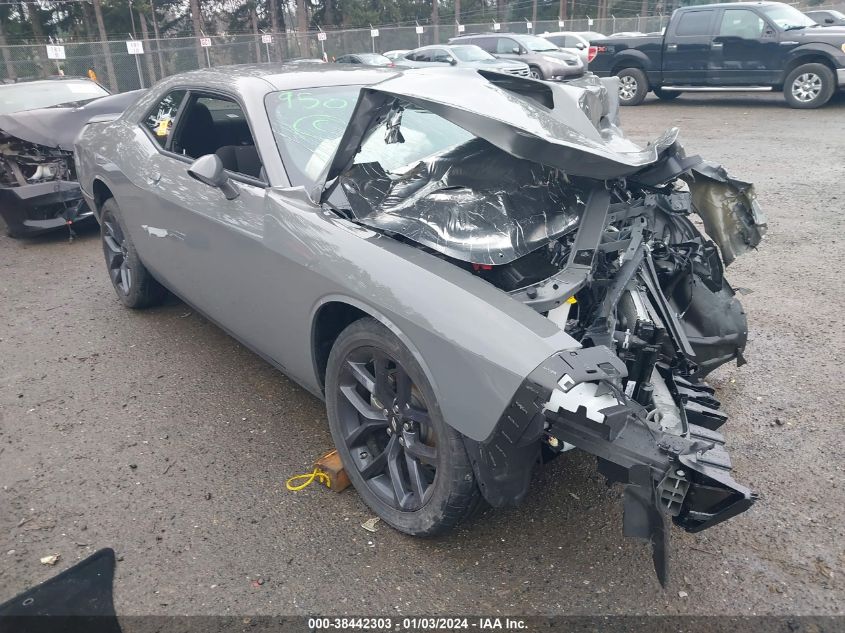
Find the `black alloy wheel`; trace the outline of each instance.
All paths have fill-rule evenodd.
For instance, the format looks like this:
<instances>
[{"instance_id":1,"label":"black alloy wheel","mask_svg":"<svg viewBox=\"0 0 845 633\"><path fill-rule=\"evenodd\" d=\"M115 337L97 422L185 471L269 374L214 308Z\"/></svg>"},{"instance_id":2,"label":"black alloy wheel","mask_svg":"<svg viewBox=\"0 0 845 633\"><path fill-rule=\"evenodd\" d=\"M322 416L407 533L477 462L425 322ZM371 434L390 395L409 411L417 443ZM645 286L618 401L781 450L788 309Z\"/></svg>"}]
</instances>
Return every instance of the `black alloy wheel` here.
<instances>
[{"instance_id":1,"label":"black alloy wheel","mask_svg":"<svg viewBox=\"0 0 845 633\"><path fill-rule=\"evenodd\" d=\"M149 272L141 261L129 236L119 207L114 199L110 198L103 203L100 210L101 242L110 279L118 297L125 306L136 309L149 307L160 304L168 293Z\"/></svg>"},{"instance_id":2,"label":"black alloy wheel","mask_svg":"<svg viewBox=\"0 0 845 633\"><path fill-rule=\"evenodd\" d=\"M394 333L373 318L362 318L349 325L333 343L326 370L325 392L329 424L334 442L350 480L365 503L385 522L406 534L428 536L445 531L472 515L483 505L481 496L462 436L444 421L432 387L418 361Z\"/></svg>"},{"instance_id":3,"label":"black alloy wheel","mask_svg":"<svg viewBox=\"0 0 845 633\"><path fill-rule=\"evenodd\" d=\"M126 239L122 229L113 217L109 216L108 218L104 217L102 227L102 243L108 271L113 285L117 291L125 296L130 294L132 287L132 270L129 262Z\"/></svg>"},{"instance_id":4,"label":"black alloy wheel","mask_svg":"<svg viewBox=\"0 0 845 633\"><path fill-rule=\"evenodd\" d=\"M393 508L402 511L419 510L428 500L437 474L438 454L435 437L426 404L407 372L399 363L381 350L370 347L360 347L347 356L340 375L339 388L343 400L339 405L338 410L347 448L361 476L370 490Z\"/></svg>"}]
</instances>

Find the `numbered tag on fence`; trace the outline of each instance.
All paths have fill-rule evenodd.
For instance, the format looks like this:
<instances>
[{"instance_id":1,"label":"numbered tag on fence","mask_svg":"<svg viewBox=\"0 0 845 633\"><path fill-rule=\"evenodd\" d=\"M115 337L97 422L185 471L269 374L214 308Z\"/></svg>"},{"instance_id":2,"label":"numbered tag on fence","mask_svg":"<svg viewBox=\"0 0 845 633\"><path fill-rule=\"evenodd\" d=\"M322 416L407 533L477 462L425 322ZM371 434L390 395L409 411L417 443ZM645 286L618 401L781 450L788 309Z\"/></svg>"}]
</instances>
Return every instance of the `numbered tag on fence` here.
<instances>
[{"instance_id":1,"label":"numbered tag on fence","mask_svg":"<svg viewBox=\"0 0 845 633\"><path fill-rule=\"evenodd\" d=\"M60 45L47 45L47 55L48 59L61 60L66 60L65 47Z\"/></svg>"},{"instance_id":2,"label":"numbered tag on fence","mask_svg":"<svg viewBox=\"0 0 845 633\"><path fill-rule=\"evenodd\" d=\"M459 24L457 28L459 34L460 33L464 33L465 31L465 25L461 24Z\"/></svg>"},{"instance_id":3,"label":"numbered tag on fence","mask_svg":"<svg viewBox=\"0 0 845 633\"><path fill-rule=\"evenodd\" d=\"M493 26L493 30L495 31L499 31L500 29L500 24L496 22L494 22Z\"/></svg>"},{"instance_id":4,"label":"numbered tag on fence","mask_svg":"<svg viewBox=\"0 0 845 633\"><path fill-rule=\"evenodd\" d=\"M370 33L372 38L380 37L379 36L379 29L371 29Z\"/></svg>"},{"instance_id":5,"label":"numbered tag on fence","mask_svg":"<svg viewBox=\"0 0 845 633\"><path fill-rule=\"evenodd\" d=\"M143 42L139 40L130 40L126 41L127 54L135 55L139 55L144 53Z\"/></svg>"},{"instance_id":6,"label":"numbered tag on fence","mask_svg":"<svg viewBox=\"0 0 845 633\"><path fill-rule=\"evenodd\" d=\"M416 26L415 30L416 34L423 34L424 32L424 28L421 26Z\"/></svg>"},{"instance_id":7,"label":"numbered tag on fence","mask_svg":"<svg viewBox=\"0 0 845 633\"><path fill-rule=\"evenodd\" d=\"M532 22L526 22L526 27L528 30L532 30L533 27Z\"/></svg>"},{"instance_id":8,"label":"numbered tag on fence","mask_svg":"<svg viewBox=\"0 0 845 633\"><path fill-rule=\"evenodd\" d=\"M261 37L261 42L264 44L268 44L272 43L272 36L268 34L263 34Z\"/></svg>"},{"instance_id":9,"label":"numbered tag on fence","mask_svg":"<svg viewBox=\"0 0 845 633\"><path fill-rule=\"evenodd\" d=\"M327 37L327 33L321 31L317 33L317 37L318 41L326 41Z\"/></svg>"},{"instance_id":10,"label":"numbered tag on fence","mask_svg":"<svg viewBox=\"0 0 845 633\"><path fill-rule=\"evenodd\" d=\"M211 47L212 43L211 38L207 37L204 37L200 38L200 43L201 47L208 48L206 47Z\"/></svg>"},{"instance_id":11,"label":"numbered tag on fence","mask_svg":"<svg viewBox=\"0 0 845 633\"><path fill-rule=\"evenodd\" d=\"M562 20L558 20L558 28L560 29L564 29L565 25L565 22Z\"/></svg>"}]
</instances>

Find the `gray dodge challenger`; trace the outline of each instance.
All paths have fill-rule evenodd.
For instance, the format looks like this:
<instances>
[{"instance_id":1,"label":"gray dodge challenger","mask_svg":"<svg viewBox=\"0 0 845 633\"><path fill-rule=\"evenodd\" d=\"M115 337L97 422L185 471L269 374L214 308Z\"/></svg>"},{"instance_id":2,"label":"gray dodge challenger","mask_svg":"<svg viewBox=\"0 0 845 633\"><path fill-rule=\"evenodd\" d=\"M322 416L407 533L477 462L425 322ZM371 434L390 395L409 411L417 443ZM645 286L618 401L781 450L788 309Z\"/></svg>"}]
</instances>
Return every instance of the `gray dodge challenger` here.
<instances>
[{"instance_id":1,"label":"gray dodge challenger","mask_svg":"<svg viewBox=\"0 0 845 633\"><path fill-rule=\"evenodd\" d=\"M650 541L658 578L665 584L668 572L669 522L695 533L747 510L757 496L734 480L721 429L727 418L705 376L724 362L743 363L747 318L724 274L725 266L760 243L767 226L750 184L730 177L722 167L685 154L672 128L644 148L630 142L619 129L616 81L588 75L567 83L550 83L483 70L351 68L327 64L244 66L195 71L164 79L121 115L89 122L76 141L76 166L83 195L100 222L106 265L117 295L128 308L152 307L172 292L326 402L328 423L348 476L363 499L386 523L410 535L431 535L451 528L482 506L518 505L527 494L534 466L574 448L596 455L598 472L624 487L624 534Z\"/></svg>"}]
</instances>

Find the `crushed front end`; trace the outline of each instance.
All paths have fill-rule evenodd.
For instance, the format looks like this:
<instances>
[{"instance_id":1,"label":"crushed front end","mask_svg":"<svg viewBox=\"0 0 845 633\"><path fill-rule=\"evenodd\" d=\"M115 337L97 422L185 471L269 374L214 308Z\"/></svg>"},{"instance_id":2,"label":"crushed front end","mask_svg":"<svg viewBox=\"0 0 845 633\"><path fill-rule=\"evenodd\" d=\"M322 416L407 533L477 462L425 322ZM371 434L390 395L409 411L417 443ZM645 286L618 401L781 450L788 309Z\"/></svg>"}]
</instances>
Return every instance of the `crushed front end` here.
<instances>
[{"instance_id":1,"label":"crushed front end","mask_svg":"<svg viewBox=\"0 0 845 633\"><path fill-rule=\"evenodd\" d=\"M747 332L746 316L723 272L736 257L759 246L767 227L751 184L730 177L722 167L685 154L673 128L642 149L619 130L616 80L601 81L590 75L561 85L487 73L460 76L419 73L398 76L363 92L331 165L322 200L334 200L357 222L440 257L484 280L551 321L570 337L573 347L555 352L524 379L486 440L463 439L479 486L488 503L496 507L520 503L527 493L535 463L576 447L597 457L599 472L624 486L624 534L650 541L659 580L668 581L669 520L690 533L706 529L750 508L756 495L732 479L731 464L720 429L727 418L705 376L725 362L743 363ZM472 136L455 144L390 171L380 164L389 153L356 159L366 138L383 138L386 145L429 138L402 118L418 111L434 113Z\"/></svg>"},{"instance_id":2,"label":"crushed front end","mask_svg":"<svg viewBox=\"0 0 845 633\"><path fill-rule=\"evenodd\" d=\"M521 280L507 289L512 296L548 317L584 346L552 355L524 381L489 441L468 446L492 504L505 505L520 501L528 489L527 465L541 452L547 459L574 447L596 456L599 470L609 481L624 484L624 535L650 540L657 576L664 585L668 577L669 521L691 533L706 529L750 508L756 495L732 479L730 461L720 429L727 418L703 376L729 360L742 364L747 334L746 315L724 276L723 254L730 248L731 256L757 246L766 227L750 185L730 179L722 169L685 156L678 145L665 152L659 164L631 177L593 185L580 212L578 228L532 253L531 271L546 270L542 279L525 285L527 258L518 258L505 267L481 267L475 272L502 286L502 279ZM714 241L701 234L691 219L698 213L704 225L745 228L713 232Z\"/></svg>"},{"instance_id":3,"label":"crushed front end","mask_svg":"<svg viewBox=\"0 0 845 633\"><path fill-rule=\"evenodd\" d=\"M0 211L10 235L17 237L36 234L71 225L92 215L83 199L75 176L72 152L25 141L0 130Z\"/></svg>"}]
</instances>

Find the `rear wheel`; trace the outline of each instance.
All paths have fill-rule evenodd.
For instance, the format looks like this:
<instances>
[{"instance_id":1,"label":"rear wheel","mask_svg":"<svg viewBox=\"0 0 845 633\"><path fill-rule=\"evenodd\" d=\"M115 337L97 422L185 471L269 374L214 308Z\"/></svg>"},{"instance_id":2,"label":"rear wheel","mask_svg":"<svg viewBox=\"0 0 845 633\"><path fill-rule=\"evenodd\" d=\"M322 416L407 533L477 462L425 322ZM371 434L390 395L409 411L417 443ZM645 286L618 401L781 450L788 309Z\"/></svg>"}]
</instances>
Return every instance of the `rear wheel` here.
<instances>
[{"instance_id":1,"label":"rear wheel","mask_svg":"<svg viewBox=\"0 0 845 633\"><path fill-rule=\"evenodd\" d=\"M383 520L400 531L413 535L432 535L453 527L478 507L481 497L460 435L443 421L431 387L417 362L395 335L374 319L366 318L353 323L340 334L331 351L326 374L326 402L331 433L349 478L366 504Z\"/></svg>"},{"instance_id":2,"label":"rear wheel","mask_svg":"<svg viewBox=\"0 0 845 633\"><path fill-rule=\"evenodd\" d=\"M808 63L800 66L791 71L787 77L783 88L786 101L790 107L802 109L811 109L820 107L829 101L835 90L835 80L833 72L824 64L816 63Z\"/></svg>"},{"instance_id":3,"label":"rear wheel","mask_svg":"<svg viewBox=\"0 0 845 633\"><path fill-rule=\"evenodd\" d=\"M620 82L619 89L619 97L621 105L628 106L639 105L644 100L649 89L648 81L644 72L638 68L625 68L615 73Z\"/></svg>"},{"instance_id":4,"label":"rear wheel","mask_svg":"<svg viewBox=\"0 0 845 633\"><path fill-rule=\"evenodd\" d=\"M166 291L152 276L141 262L125 227L118 205L114 199L110 198L103 205L101 211L101 241L109 275L113 286L119 298L124 305L131 308L146 308L161 303L166 295Z\"/></svg>"},{"instance_id":5,"label":"rear wheel","mask_svg":"<svg viewBox=\"0 0 845 633\"><path fill-rule=\"evenodd\" d=\"M658 88L653 88L652 91L659 99L667 101L677 99L682 93L679 91L668 91Z\"/></svg>"}]
</instances>

